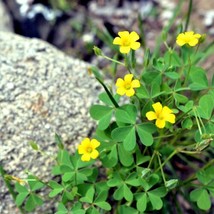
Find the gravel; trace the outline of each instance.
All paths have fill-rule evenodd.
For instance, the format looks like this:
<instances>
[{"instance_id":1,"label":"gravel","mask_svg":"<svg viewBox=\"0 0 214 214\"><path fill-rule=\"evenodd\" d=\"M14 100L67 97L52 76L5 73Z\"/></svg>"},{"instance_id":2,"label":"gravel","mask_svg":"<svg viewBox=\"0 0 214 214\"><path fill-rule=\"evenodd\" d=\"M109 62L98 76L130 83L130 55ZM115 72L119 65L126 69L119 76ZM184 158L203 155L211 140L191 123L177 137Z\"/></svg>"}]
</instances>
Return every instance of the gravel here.
<instances>
[{"instance_id":1,"label":"gravel","mask_svg":"<svg viewBox=\"0 0 214 214\"><path fill-rule=\"evenodd\" d=\"M54 141L54 133L56 132L60 134L70 152L74 151L78 143L85 137L91 133L95 124L89 116L88 110L91 105L97 101L97 95L100 91L100 87L93 77L88 74L87 69L90 66L81 61L70 58L50 45L37 39L29 39L10 33L6 33L0 32L0 137L0 162L8 174L12 174L21 178L26 176L23 170L27 170L45 179L50 178L50 166L52 163L51 155L55 156L57 147ZM0 201L0 214L9 214L16 213L14 203L11 199L3 183L2 178L0 178ZM35 153L27 143L31 140L36 141L42 150L46 152L48 156L42 156ZM47 213L48 207L44 207L42 213Z\"/></svg>"}]
</instances>

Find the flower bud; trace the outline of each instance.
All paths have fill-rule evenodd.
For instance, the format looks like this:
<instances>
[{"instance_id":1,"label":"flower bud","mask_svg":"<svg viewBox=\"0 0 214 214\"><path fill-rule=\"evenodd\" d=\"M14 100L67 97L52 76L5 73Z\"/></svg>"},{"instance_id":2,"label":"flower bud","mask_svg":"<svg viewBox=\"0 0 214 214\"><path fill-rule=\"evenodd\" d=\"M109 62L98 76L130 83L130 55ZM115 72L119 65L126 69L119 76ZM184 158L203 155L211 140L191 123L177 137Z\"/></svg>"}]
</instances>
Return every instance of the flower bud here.
<instances>
[{"instance_id":1,"label":"flower bud","mask_svg":"<svg viewBox=\"0 0 214 214\"><path fill-rule=\"evenodd\" d=\"M147 179L151 174L151 169L147 168L144 168L141 173L141 177L145 179Z\"/></svg>"},{"instance_id":2,"label":"flower bud","mask_svg":"<svg viewBox=\"0 0 214 214\"><path fill-rule=\"evenodd\" d=\"M97 56L102 56L103 55L101 49L97 48L99 47L94 46L93 48L94 52Z\"/></svg>"},{"instance_id":3,"label":"flower bud","mask_svg":"<svg viewBox=\"0 0 214 214\"><path fill-rule=\"evenodd\" d=\"M172 179L168 181L166 181L165 186L168 190L172 189L176 187L178 182L178 179Z\"/></svg>"}]
</instances>

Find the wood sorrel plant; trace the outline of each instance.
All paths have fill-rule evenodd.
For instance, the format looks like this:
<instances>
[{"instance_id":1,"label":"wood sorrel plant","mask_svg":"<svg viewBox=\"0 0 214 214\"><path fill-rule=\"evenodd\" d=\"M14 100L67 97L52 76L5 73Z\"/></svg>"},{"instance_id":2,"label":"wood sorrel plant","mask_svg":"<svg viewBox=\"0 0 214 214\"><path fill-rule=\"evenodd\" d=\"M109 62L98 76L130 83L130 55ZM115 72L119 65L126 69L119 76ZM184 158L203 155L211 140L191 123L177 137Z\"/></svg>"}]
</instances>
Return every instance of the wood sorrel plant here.
<instances>
[{"instance_id":1,"label":"wood sorrel plant","mask_svg":"<svg viewBox=\"0 0 214 214\"><path fill-rule=\"evenodd\" d=\"M121 31L113 41L113 45L118 45L123 60L119 61L104 55L98 47L94 48L96 54L108 59L121 66L125 66L127 71L122 77L115 80L111 89L106 85L98 69L92 66L91 71L106 90L99 97L101 104L93 105L90 110L90 114L93 119L97 120L98 124L96 131L92 139L86 137L79 145L75 154L71 154L66 150L60 137L56 133L55 138L59 149L56 159L56 164L53 168L52 173L56 179L45 182L31 174L24 180L4 173L3 168L1 171L6 183L18 206L22 212L31 211L43 204L43 199L37 192L46 186L50 189L49 194L50 199L56 197L58 204L56 214L64 214L68 213L83 214L116 213L120 214L155 213L184 213L183 200L195 211L211 209L211 199L214 195L214 162L213 158L214 118L213 114L214 104L214 76L209 83L205 71L199 64L200 60L204 55L199 46L205 37L192 31L179 33L174 40L176 44L172 48L164 41L167 50L159 56L152 56L148 50L144 53L144 65L136 65L135 51L140 48L139 35L135 32ZM34 150L40 151L36 143L30 142ZM16 181L14 192L9 181ZM127 97L120 102L120 97Z\"/></svg>"}]
</instances>

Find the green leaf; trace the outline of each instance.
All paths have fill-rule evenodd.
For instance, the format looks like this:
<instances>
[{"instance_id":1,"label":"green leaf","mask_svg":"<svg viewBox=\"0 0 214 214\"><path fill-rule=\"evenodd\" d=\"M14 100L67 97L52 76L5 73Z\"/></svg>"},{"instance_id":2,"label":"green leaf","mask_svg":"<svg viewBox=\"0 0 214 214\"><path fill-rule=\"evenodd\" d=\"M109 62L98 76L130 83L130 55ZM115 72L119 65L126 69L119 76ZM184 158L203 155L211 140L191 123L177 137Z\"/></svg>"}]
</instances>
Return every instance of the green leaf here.
<instances>
[{"instance_id":1,"label":"green leaf","mask_svg":"<svg viewBox=\"0 0 214 214\"><path fill-rule=\"evenodd\" d=\"M113 175L113 178L107 181L107 185L110 187L120 186L121 185L121 181L122 181L120 176L116 171Z\"/></svg>"},{"instance_id":2,"label":"green leaf","mask_svg":"<svg viewBox=\"0 0 214 214\"><path fill-rule=\"evenodd\" d=\"M164 74L171 79L175 80L180 78L180 75L178 73L174 72L165 72Z\"/></svg>"},{"instance_id":3,"label":"green leaf","mask_svg":"<svg viewBox=\"0 0 214 214\"><path fill-rule=\"evenodd\" d=\"M18 193L28 193L29 192L27 188L26 187L21 185L17 182L16 181L15 188Z\"/></svg>"},{"instance_id":4,"label":"green leaf","mask_svg":"<svg viewBox=\"0 0 214 214\"><path fill-rule=\"evenodd\" d=\"M114 105L112 102L112 100L111 100L106 92L104 92L100 94L99 97L100 100L107 105L111 106L115 106ZM118 102L120 97L117 93L114 97L114 99Z\"/></svg>"},{"instance_id":5,"label":"green leaf","mask_svg":"<svg viewBox=\"0 0 214 214\"><path fill-rule=\"evenodd\" d=\"M39 149L39 147L35 141L30 141L28 142L32 149L36 151L40 150Z\"/></svg>"},{"instance_id":6,"label":"green leaf","mask_svg":"<svg viewBox=\"0 0 214 214\"><path fill-rule=\"evenodd\" d=\"M94 201L95 203L105 201L108 195L108 191L105 190L100 192L99 193Z\"/></svg>"},{"instance_id":7,"label":"green leaf","mask_svg":"<svg viewBox=\"0 0 214 214\"><path fill-rule=\"evenodd\" d=\"M133 105L127 104L129 105L125 105L119 108L117 108L115 113L116 121L120 123L122 122L123 123L135 124L136 121L137 111L136 107Z\"/></svg>"},{"instance_id":8,"label":"green leaf","mask_svg":"<svg viewBox=\"0 0 214 214\"><path fill-rule=\"evenodd\" d=\"M118 214L139 214L139 212L135 209L129 206L123 205L121 206L119 206L119 210Z\"/></svg>"},{"instance_id":9,"label":"green leaf","mask_svg":"<svg viewBox=\"0 0 214 214\"><path fill-rule=\"evenodd\" d=\"M63 203L59 203L58 206L57 210L59 210L54 214L67 214L68 212L68 210L66 208Z\"/></svg>"},{"instance_id":10,"label":"green leaf","mask_svg":"<svg viewBox=\"0 0 214 214\"><path fill-rule=\"evenodd\" d=\"M132 153L126 150L125 149L123 144L118 144L118 153L120 161L122 164L123 165L127 167L132 165L134 161Z\"/></svg>"},{"instance_id":11,"label":"green leaf","mask_svg":"<svg viewBox=\"0 0 214 214\"><path fill-rule=\"evenodd\" d=\"M128 201L132 201L133 199L133 193L132 192L126 184L122 185L124 186L124 198Z\"/></svg>"},{"instance_id":12,"label":"green leaf","mask_svg":"<svg viewBox=\"0 0 214 214\"><path fill-rule=\"evenodd\" d=\"M95 202L94 204L99 207L107 211L111 210L111 205L108 203L104 201L100 202Z\"/></svg>"},{"instance_id":13,"label":"green leaf","mask_svg":"<svg viewBox=\"0 0 214 214\"><path fill-rule=\"evenodd\" d=\"M159 210L163 207L163 203L161 199L161 198L154 194L150 192L148 192L148 196L152 205L153 209L158 210Z\"/></svg>"},{"instance_id":14,"label":"green leaf","mask_svg":"<svg viewBox=\"0 0 214 214\"><path fill-rule=\"evenodd\" d=\"M124 196L124 185L120 185L116 190L113 195L114 199L117 200L121 200Z\"/></svg>"},{"instance_id":15,"label":"green leaf","mask_svg":"<svg viewBox=\"0 0 214 214\"><path fill-rule=\"evenodd\" d=\"M80 198L80 200L81 202L92 203L93 201L95 191L94 187L90 187L92 188L89 188L85 195L85 197Z\"/></svg>"},{"instance_id":16,"label":"green leaf","mask_svg":"<svg viewBox=\"0 0 214 214\"><path fill-rule=\"evenodd\" d=\"M26 192L22 192L24 193L19 193L16 197L16 198L15 202L18 207L19 205L20 207L21 203L22 205L25 199L28 195L30 193Z\"/></svg>"},{"instance_id":17,"label":"green leaf","mask_svg":"<svg viewBox=\"0 0 214 214\"><path fill-rule=\"evenodd\" d=\"M189 118L186 118L183 122L182 120L182 124L181 124L183 129L189 129L190 130L191 129L193 125L193 121Z\"/></svg>"},{"instance_id":18,"label":"green leaf","mask_svg":"<svg viewBox=\"0 0 214 214\"><path fill-rule=\"evenodd\" d=\"M166 188L164 187L159 187L155 189L150 191L150 193L151 193L161 198L165 196L167 193Z\"/></svg>"},{"instance_id":19,"label":"green leaf","mask_svg":"<svg viewBox=\"0 0 214 214\"><path fill-rule=\"evenodd\" d=\"M178 103L176 104L181 103L185 103L189 100L188 99L186 96L176 93L173 94L173 95L175 99L175 101Z\"/></svg>"},{"instance_id":20,"label":"green leaf","mask_svg":"<svg viewBox=\"0 0 214 214\"><path fill-rule=\"evenodd\" d=\"M133 172L135 173L130 174L126 180L125 183L132 186L136 186L135 187L140 185L139 179L137 177L137 173Z\"/></svg>"},{"instance_id":21,"label":"green leaf","mask_svg":"<svg viewBox=\"0 0 214 214\"><path fill-rule=\"evenodd\" d=\"M30 212L30 211L34 210L37 206L41 206L43 204L43 200L41 198L34 194L31 194L27 200L25 205L25 209Z\"/></svg>"},{"instance_id":22,"label":"green leaf","mask_svg":"<svg viewBox=\"0 0 214 214\"><path fill-rule=\"evenodd\" d=\"M62 180L65 182L67 182L73 178L75 174L75 172L71 172L73 171L64 173L63 177L62 175Z\"/></svg>"},{"instance_id":23,"label":"green leaf","mask_svg":"<svg viewBox=\"0 0 214 214\"><path fill-rule=\"evenodd\" d=\"M64 148L64 147L61 136L56 133L55 134L55 142L57 143L58 147L58 148L63 150Z\"/></svg>"},{"instance_id":24,"label":"green leaf","mask_svg":"<svg viewBox=\"0 0 214 214\"><path fill-rule=\"evenodd\" d=\"M108 167L113 167L117 164L118 160L117 150L117 146L115 145L113 145L111 150L109 154L108 154L103 158L101 160L103 164L103 166Z\"/></svg>"},{"instance_id":25,"label":"green leaf","mask_svg":"<svg viewBox=\"0 0 214 214\"><path fill-rule=\"evenodd\" d=\"M147 206L147 194L146 193L142 193L138 200L137 201L137 208L140 212L144 212L146 210Z\"/></svg>"},{"instance_id":26,"label":"green leaf","mask_svg":"<svg viewBox=\"0 0 214 214\"><path fill-rule=\"evenodd\" d=\"M153 139L152 135L148 132L144 130L144 126L138 125L137 128L137 132L142 144L144 144L146 146L151 146L153 143Z\"/></svg>"},{"instance_id":27,"label":"green leaf","mask_svg":"<svg viewBox=\"0 0 214 214\"><path fill-rule=\"evenodd\" d=\"M122 141L124 146L125 150L129 151L133 150L136 144L136 139L135 128L132 126L126 126L124 127L119 127L113 130L112 133L112 138L117 141Z\"/></svg>"},{"instance_id":28,"label":"green leaf","mask_svg":"<svg viewBox=\"0 0 214 214\"><path fill-rule=\"evenodd\" d=\"M192 201L196 201L197 202L197 206L201 209L203 210L207 210L210 209L211 205L210 197L206 189L197 189L193 190L190 194L190 198Z\"/></svg>"},{"instance_id":29,"label":"green leaf","mask_svg":"<svg viewBox=\"0 0 214 214\"><path fill-rule=\"evenodd\" d=\"M146 88L146 87L141 84L140 88L137 88L136 91L136 96L140 98L141 99L146 99L150 98L149 94Z\"/></svg>"},{"instance_id":30,"label":"green leaf","mask_svg":"<svg viewBox=\"0 0 214 214\"><path fill-rule=\"evenodd\" d=\"M208 86L208 82L207 78L205 74L206 73L201 67L197 67L193 66L192 67L190 71L190 78L192 83L191 83L189 87L193 90L199 90L206 89Z\"/></svg>"},{"instance_id":31,"label":"green leaf","mask_svg":"<svg viewBox=\"0 0 214 214\"><path fill-rule=\"evenodd\" d=\"M49 192L49 197L52 197L50 198L54 197L64 190L64 187L57 183L58 182L53 181L49 181L49 184L52 189L50 193Z\"/></svg>"},{"instance_id":32,"label":"green leaf","mask_svg":"<svg viewBox=\"0 0 214 214\"><path fill-rule=\"evenodd\" d=\"M110 124L112 115L112 111L111 111L108 113L99 120L98 125L98 129L103 130L105 130Z\"/></svg>"},{"instance_id":33,"label":"green leaf","mask_svg":"<svg viewBox=\"0 0 214 214\"><path fill-rule=\"evenodd\" d=\"M108 106L98 105L93 105L90 109L90 114L93 119L98 120L99 120L104 117L104 116L112 111L112 108Z\"/></svg>"},{"instance_id":34,"label":"green leaf","mask_svg":"<svg viewBox=\"0 0 214 214\"><path fill-rule=\"evenodd\" d=\"M214 109L214 101L212 96L210 95L205 95L201 97L199 101L199 108L198 106L197 110L200 116L201 117L205 119L210 119L212 115L212 113Z\"/></svg>"},{"instance_id":35,"label":"green leaf","mask_svg":"<svg viewBox=\"0 0 214 214\"><path fill-rule=\"evenodd\" d=\"M34 191L35 191L42 188L43 186L44 188L44 184L37 180L38 179L33 176L28 176L28 180L29 178L28 183L29 185L31 190Z\"/></svg>"}]
</instances>

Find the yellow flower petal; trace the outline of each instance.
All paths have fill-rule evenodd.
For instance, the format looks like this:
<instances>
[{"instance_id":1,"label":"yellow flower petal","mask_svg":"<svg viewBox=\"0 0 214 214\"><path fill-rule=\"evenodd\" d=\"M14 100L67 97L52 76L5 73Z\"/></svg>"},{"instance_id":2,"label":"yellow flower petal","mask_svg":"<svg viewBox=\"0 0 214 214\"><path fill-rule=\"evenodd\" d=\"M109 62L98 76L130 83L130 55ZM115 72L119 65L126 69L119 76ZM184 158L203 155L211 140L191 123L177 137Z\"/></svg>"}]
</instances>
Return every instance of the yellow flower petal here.
<instances>
[{"instance_id":1,"label":"yellow flower petal","mask_svg":"<svg viewBox=\"0 0 214 214\"><path fill-rule=\"evenodd\" d=\"M186 42L182 39L177 39L176 42L179 46L183 46Z\"/></svg>"},{"instance_id":2,"label":"yellow flower petal","mask_svg":"<svg viewBox=\"0 0 214 214\"><path fill-rule=\"evenodd\" d=\"M155 124L156 124L157 127L162 129L163 128L165 127L165 120L163 120L157 119Z\"/></svg>"},{"instance_id":3,"label":"yellow flower petal","mask_svg":"<svg viewBox=\"0 0 214 214\"><path fill-rule=\"evenodd\" d=\"M117 45L121 45L122 43L121 42L121 38L120 37L116 37L113 41L113 44Z\"/></svg>"},{"instance_id":4,"label":"yellow flower petal","mask_svg":"<svg viewBox=\"0 0 214 214\"><path fill-rule=\"evenodd\" d=\"M126 90L126 96L130 97L134 95L135 93L134 89L130 88L132 89Z\"/></svg>"},{"instance_id":5,"label":"yellow flower petal","mask_svg":"<svg viewBox=\"0 0 214 214\"><path fill-rule=\"evenodd\" d=\"M130 34L130 37L132 41L137 41L139 39L139 35L134 31L133 30Z\"/></svg>"},{"instance_id":6,"label":"yellow flower petal","mask_svg":"<svg viewBox=\"0 0 214 214\"><path fill-rule=\"evenodd\" d=\"M88 153L86 153L81 156L81 160L85 162L88 161L90 161L90 154Z\"/></svg>"},{"instance_id":7,"label":"yellow flower petal","mask_svg":"<svg viewBox=\"0 0 214 214\"><path fill-rule=\"evenodd\" d=\"M131 43L131 47L130 45L131 49L136 50L140 48L140 43L138 42L135 42Z\"/></svg>"},{"instance_id":8,"label":"yellow flower petal","mask_svg":"<svg viewBox=\"0 0 214 214\"><path fill-rule=\"evenodd\" d=\"M126 93L126 89L122 87L121 87L119 88L118 88L116 92L117 92L117 94L121 95L121 96L125 94Z\"/></svg>"},{"instance_id":9,"label":"yellow flower petal","mask_svg":"<svg viewBox=\"0 0 214 214\"><path fill-rule=\"evenodd\" d=\"M93 151L90 155L90 156L92 159L96 159L99 155L99 152L97 150L93 150Z\"/></svg>"},{"instance_id":10,"label":"yellow flower petal","mask_svg":"<svg viewBox=\"0 0 214 214\"><path fill-rule=\"evenodd\" d=\"M160 114L162 111L162 106L160 102L158 102L152 105L152 106L156 114Z\"/></svg>"},{"instance_id":11,"label":"yellow flower petal","mask_svg":"<svg viewBox=\"0 0 214 214\"><path fill-rule=\"evenodd\" d=\"M198 44L198 39L194 38L193 38L187 43L191 46L194 46Z\"/></svg>"},{"instance_id":12,"label":"yellow flower petal","mask_svg":"<svg viewBox=\"0 0 214 214\"><path fill-rule=\"evenodd\" d=\"M133 75L134 74L126 74L124 78L124 80L127 84L127 82L130 83L132 81Z\"/></svg>"},{"instance_id":13,"label":"yellow flower petal","mask_svg":"<svg viewBox=\"0 0 214 214\"><path fill-rule=\"evenodd\" d=\"M120 52L125 54L129 53L131 48L129 47L131 46L121 46L120 48Z\"/></svg>"},{"instance_id":14,"label":"yellow flower petal","mask_svg":"<svg viewBox=\"0 0 214 214\"><path fill-rule=\"evenodd\" d=\"M172 113L173 111L166 106L164 106L162 110L162 114L165 115Z\"/></svg>"},{"instance_id":15,"label":"yellow flower petal","mask_svg":"<svg viewBox=\"0 0 214 214\"><path fill-rule=\"evenodd\" d=\"M120 78L118 78L116 82L116 86L119 87L123 87L124 85L124 80Z\"/></svg>"},{"instance_id":16,"label":"yellow flower petal","mask_svg":"<svg viewBox=\"0 0 214 214\"><path fill-rule=\"evenodd\" d=\"M175 115L173 114L169 114L169 116L168 114L166 118L165 116L165 119L166 121L171 123L174 124L175 122Z\"/></svg>"},{"instance_id":17,"label":"yellow flower petal","mask_svg":"<svg viewBox=\"0 0 214 214\"><path fill-rule=\"evenodd\" d=\"M100 146L100 142L95 139L92 139L91 141L91 145L93 149L94 149Z\"/></svg>"},{"instance_id":18,"label":"yellow flower petal","mask_svg":"<svg viewBox=\"0 0 214 214\"><path fill-rule=\"evenodd\" d=\"M139 80L133 80L131 83L131 87L135 88L139 88L140 87L140 83Z\"/></svg>"},{"instance_id":19,"label":"yellow flower petal","mask_svg":"<svg viewBox=\"0 0 214 214\"><path fill-rule=\"evenodd\" d=\"M157 116L155 112L151 111L147 112L146 115L147 119L151 121L152 120L157 119Z\"/></svg>"},{"instance_id":20,"label":"yellow flower petal","mask_svg":"<svg viewBox=\"0 0 214 214\"><path fill-rule=\"evenodd\" d=\"M200 34L194 34L194 37L198 39L202 37L201 36Z\"/></svg>"},{"instance_id":21,"label":"yellow flower petal","mask_svg":"<svg viewBox=\"0 0 214 214\"><path fill-rule=\"evenodd\" d=\"M78 148L78 153L80 154L84 154L85 152L85 147L84 147L81 145L79 145Z\"/></svg>"},{"instance_id":22,"label":"yellow flower petal","mask_svg":"<svg viewBox=\"0 0 214 214\"><path fill-rule=\"evenodd\" d=\"M129 37L129 32L127 31L120 31L122 32L118 32L118 34L121 38L124 37Z\"/></svg>"}]
</instances>

